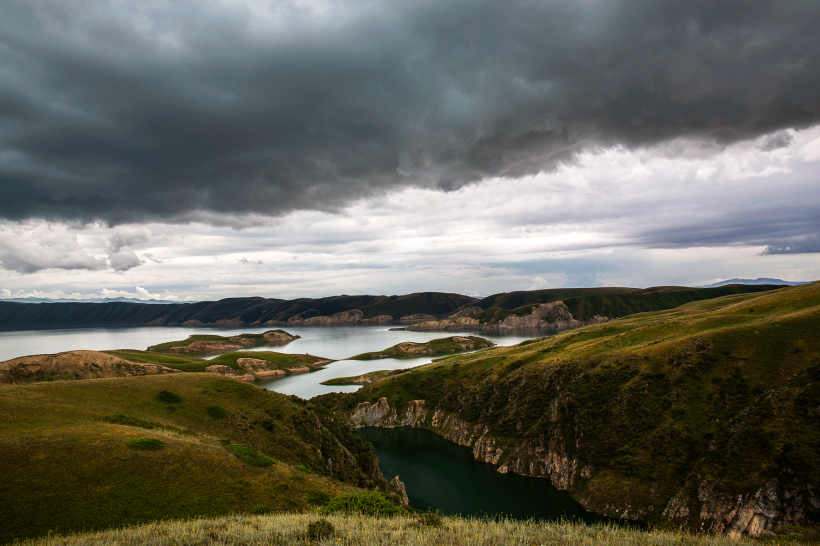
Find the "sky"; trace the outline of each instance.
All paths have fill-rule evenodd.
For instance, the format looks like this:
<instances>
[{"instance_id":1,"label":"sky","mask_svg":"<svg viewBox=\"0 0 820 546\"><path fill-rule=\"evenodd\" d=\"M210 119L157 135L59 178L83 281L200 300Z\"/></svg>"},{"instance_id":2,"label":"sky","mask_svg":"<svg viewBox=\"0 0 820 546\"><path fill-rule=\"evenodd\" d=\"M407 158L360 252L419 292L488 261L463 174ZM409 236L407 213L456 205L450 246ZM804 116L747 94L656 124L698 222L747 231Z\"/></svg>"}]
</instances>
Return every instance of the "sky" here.
<instances>
[{"instance_id":1,"label":"sky","mask_svg":"<svg viewBox=\"0 0 820 546\"><path fill-rule=\"evenodd\" d=\"M507 291L562 287L700 285L731 278L773 277L796 282L820 278L820 2L729 0L428 1L224 1L0 0L0 299L27 296L69 298L127 297L184 301L243 296L287 298L442 291L480 296Z\"/></svg>"}]
</instances>

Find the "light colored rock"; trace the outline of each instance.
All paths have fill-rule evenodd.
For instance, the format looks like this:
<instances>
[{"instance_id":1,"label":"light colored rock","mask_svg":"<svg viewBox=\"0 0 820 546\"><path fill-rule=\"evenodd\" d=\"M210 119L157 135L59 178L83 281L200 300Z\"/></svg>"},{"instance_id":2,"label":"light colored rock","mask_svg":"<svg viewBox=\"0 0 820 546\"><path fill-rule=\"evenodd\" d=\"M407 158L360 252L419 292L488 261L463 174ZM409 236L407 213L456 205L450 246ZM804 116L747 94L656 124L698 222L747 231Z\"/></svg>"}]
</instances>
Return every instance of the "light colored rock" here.
<instances>
[{"instance_id":1,"label":"light colored rock","mask_svg":"<svg viewBox=\"0 0 820 546\"><path fill-rule=\"evenodd\" d=\"M400 506L404 507L409 506L409 499L406 490L405 485L400 480L398 474L394 479L389 482L389 485L393 490L401 499Z\"/></svg>"},{"instance_id":2,"label":"light colored rock","mask_svg":"<svg viewBox=\"0 0 820 546\"><path fill-rule=\"evenodd\" d=\"M285 375L285 371L277 369L275 370L258 371L254 372L257 377L262 378L280 376Z\"/></svg>"},{"instance_id":3,"label":"light colored rock","mask_svg":"<svg viewBox=\"0 0 820 546\"><path fill-rule=\"evenodd\" d=\"M379 315L369 319L363 319L358 322L361 324L369 325L378 324L387 324L393 322L393 317L389 315Z\"/></svg>"},{"instance_id":4,"label":"light colored rock","mask_svg":"<svg viewBox=\"0 0 820 546\"><path fill-rule=\"evenodd\" d=\"M480 307L475 306L470 307L460 310L446 318L450 319L466 318L483 311Z\"/></svg>"},{"instance_id":5,"label":"light colored rock","mask_svg":"<svg viewBox=\"0 0 820 546\"><path fill-rule=\"evenodd\" d=\"M300 336L291 334L287 332L281 331L270 331L263 334L265 339L270 343L275 344L283 343L287 343L300 338Z\"/></svg>"},{"instance_id":6,"label":"light colored rock","mask_svg":"<svg viewBox=\"0 0 820 546\"><path fill-rule=\"evenodd\" d=\"M305 319L301 318L301 314L288 319L287 324L292 325L308 326L313 325L350 325L358 323L362 320L364 314L361 310L356 309L339 312L329 316L316 316Z\"/></svg>"},{"instance_id":7,"label":"light colored rock","mask_svg":"<svg viewBox=\"0 0 820 546\"><path fill-rule=\"evenodd\" d=\"M411 323L427 321L432 321L436 320L436 317L432 315L421 313L418 313L410 315L404 316L399 319L399 322L404 323Z\"/></svg>"},{"instance_id":8,"label":"light colored rock","mask_svg":"<svg viewBox=\"0 0 820 546\"><path fill-rule=\"evenodd\" d=\"M226 352L238 350L245 347L244 343L234 342L197 340L187 345L171 347L166 352L186 354L204 354Z\"/></svg>"},{"instance_id":9,"label":"light colored rock","mask_svg":"<svg viewBox=\"0 0 820 546\"><path fill-rule=\"evenodd\" d=\"M292 373L303 373L310 372L310 368L306 366L302 367L293 367L288 370Z\"/></svg>"},{"instance_id":10,"label":"light colored rock","mask_svg":"<svg viewBox=\"0 0 820 546\"><path fill-rule=\"evenodd\" d=\"M545 328L566 329L576 328L591 324L595 324L609 321L606 317L595 316L589 321L585 322L574 319L565 304L561 301L535 305L529 314L522 316L510 314L501 321L495 324L480 323L477 319L473 319L466 315L466 310L456 313L447 319L421 322L408 327L409 331L464 330L493 331L515 329L541 329Z\"/></svg>"},{"instance_id":11,"label":"light colored rock","mask_svg":"<svg viewBox=\"0 0 820 546\"><path fill-rule=\"evenodd\" d=\"M253 373L270 370L271 363L268 361L263 359L249 358L239 358L235 361L240 367Z\"/></svg>"}]
</instances>

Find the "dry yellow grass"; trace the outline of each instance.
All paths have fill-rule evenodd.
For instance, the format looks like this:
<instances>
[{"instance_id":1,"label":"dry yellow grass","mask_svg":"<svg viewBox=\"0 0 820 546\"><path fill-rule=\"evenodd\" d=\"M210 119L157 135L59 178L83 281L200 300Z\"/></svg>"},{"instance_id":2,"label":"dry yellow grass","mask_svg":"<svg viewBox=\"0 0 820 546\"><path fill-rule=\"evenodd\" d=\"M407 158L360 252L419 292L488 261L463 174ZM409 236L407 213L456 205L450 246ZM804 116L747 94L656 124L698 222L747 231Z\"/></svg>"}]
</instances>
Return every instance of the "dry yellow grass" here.
<instances>
[{"instance_id":1,"label":"dry yellow grass","mask_svg":"<svg viewBox=\"0 0 820 546\"><path fill-rule=\"evenodd\" d=\"M315 513L260 516L243 516L158 523L94 533L44 538L20 543L21 546L191 546L211 544L256 546L321 544L326 545L487 546L491 545L634 546L743 546L761 543L751 539L734 539L712 535L699 535L670 531L644 531L611 526L589 526L570 522L552 523L529 521L523 522L508 520L494 521L446 517L442 527L421 526L413 516L380 518L357 515L333 515L325 517L336 529L336 535L317 541L309 541L305 535L308 524L320 518Z\"/></svg>"}]
</instances>

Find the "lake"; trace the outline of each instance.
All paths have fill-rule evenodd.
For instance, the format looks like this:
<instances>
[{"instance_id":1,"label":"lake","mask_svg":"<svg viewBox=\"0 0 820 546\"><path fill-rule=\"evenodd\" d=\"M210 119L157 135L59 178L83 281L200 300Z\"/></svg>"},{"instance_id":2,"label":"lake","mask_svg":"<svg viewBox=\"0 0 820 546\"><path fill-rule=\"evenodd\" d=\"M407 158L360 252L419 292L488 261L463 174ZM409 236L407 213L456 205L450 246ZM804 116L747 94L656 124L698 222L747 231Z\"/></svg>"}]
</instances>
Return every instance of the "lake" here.
<instances>
[{"instance_id":1,"label":"lake","mask_svg":"<svg viewBox=\"0 0 820 546\"><path fill-rule=\"evenodd\" d=\"M557 490L547 479L531 478L514 474L499 474L493 465L474 460L469 449L445 440L430 431L405 427L390 429L370 427L356 430L356 436L374 445L384 479L392 480L397 474L405 486L412 507L428 510L439 510L443 515L484 516L503 516L519 519L559 520L563 517L580 520L589 523L607 523L609 519L587 512L565 492Z\"/></svg>"},{"instance_id":2,"label":"lake","mask_svg":"<svg viewBox=\"0 0 820 546\"><path fill-rule=\"evenodd\" d=\"M429 363L432 358L396 359L385 359L373 361L349 361L341 360L361 353L379 351L404 341L423 342L438 338L456 335L480 335L499 345L513 345L534 337L547 335L543 332L511 332L502 334L467 332L427 332L389 331L390 325L288 327L283 329L301 338L288 344L269 348L278 352L313 355L338 360L319 371L307 374L298 374L256 383L270 390L307 398L330 392L348 392L357 390L359 386L324 386L319 383L331 378L359 375L376 370L409 368ZM170 341L181 340L195 334L212 334L228 336L244 333L259 333L272 329L268 327L217 328L166 327L99 328L0 332L0 361L35 354L48 354L76 350L96 350L133 349L144 350L149 346ZM269 350L263 347L245 350Z\"/></svg>"}]
</instances>

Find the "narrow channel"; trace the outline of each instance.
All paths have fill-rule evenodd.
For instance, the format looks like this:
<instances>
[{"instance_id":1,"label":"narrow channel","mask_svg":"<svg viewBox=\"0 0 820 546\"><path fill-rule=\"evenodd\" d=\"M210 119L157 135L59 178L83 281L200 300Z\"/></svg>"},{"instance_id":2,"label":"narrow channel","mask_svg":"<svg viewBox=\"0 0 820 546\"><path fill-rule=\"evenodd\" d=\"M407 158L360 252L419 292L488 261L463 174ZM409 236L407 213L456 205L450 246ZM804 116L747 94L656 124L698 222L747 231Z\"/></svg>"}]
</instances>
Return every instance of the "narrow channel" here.
<instances>
[{"instance_id":1,"label":"narrow channel","mask_svg":"<svg viewBox=\"0 0 820 546\"><path fill-rule=\"evenodd\" d=\"M611 520L586 511L565 492L557 490L548 480L521 476L516 474L499 474L492 464L475 461L469 449L445 440L430 431L403 427L394 429L364 428L356 431L357 436L374 445L384 477L389 480L398 475L405 485L411 506L420 509L439 511L445 515L508 517L516 519L537 519L555 521L565 518L591 523L607 523Z\"/></svg>"}]
</instances>

